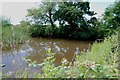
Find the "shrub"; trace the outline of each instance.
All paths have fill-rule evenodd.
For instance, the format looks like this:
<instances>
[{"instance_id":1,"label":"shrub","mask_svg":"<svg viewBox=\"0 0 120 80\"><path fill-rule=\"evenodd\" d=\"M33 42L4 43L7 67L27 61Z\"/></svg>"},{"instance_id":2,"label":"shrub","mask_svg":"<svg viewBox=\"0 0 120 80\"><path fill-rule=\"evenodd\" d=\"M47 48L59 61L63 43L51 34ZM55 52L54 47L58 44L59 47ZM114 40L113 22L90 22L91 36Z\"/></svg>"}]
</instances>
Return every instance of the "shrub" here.
<instances>
[{"instance_id":1,"label":"shrub","mask_svg":"<svg viewBox=\"0 0 120 80\"><path fill-rule=\"evenodd\" d=\"M51 26L47 26L37 25L32 25L29 30L30 35L34 37L38 36L39 37L46 37L50 36L52 30Z\"/></svg>"}]
</instances>

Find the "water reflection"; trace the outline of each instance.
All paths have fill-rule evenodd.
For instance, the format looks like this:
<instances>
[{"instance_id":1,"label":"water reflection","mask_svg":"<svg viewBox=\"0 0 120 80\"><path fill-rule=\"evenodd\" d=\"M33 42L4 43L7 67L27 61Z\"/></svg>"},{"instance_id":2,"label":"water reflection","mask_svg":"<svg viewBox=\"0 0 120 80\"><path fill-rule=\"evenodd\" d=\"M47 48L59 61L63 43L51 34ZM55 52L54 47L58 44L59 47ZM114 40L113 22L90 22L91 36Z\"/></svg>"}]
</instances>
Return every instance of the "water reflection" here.
<instances>
[{"instance_id":1,"label":"water reflection","mask_svg":"<svg viewBox=\"0 0 120 80\"><path fill-rule=\"evenodd\" d=\"M27 57L33 60L35 60L39 63L42 62L45 57L46 57L46 53L45 50L48 50L46 49L51 48L53 53L55 53L55 59L56 57L55 64L55 65L59 65L61 64L61 60L64 56L68 61L71 61L75 52L75 54L80 54L80 51L85 50L89 48L89 44L93 43L91 42L93 41L75 41L71 40L57 39L52 39L40 38L42 39L36 38L32 38L30 39L31 41L29 45L36 51L37 51L35 54L35 52L31 55Z\"/></svg>"}]
</instances>

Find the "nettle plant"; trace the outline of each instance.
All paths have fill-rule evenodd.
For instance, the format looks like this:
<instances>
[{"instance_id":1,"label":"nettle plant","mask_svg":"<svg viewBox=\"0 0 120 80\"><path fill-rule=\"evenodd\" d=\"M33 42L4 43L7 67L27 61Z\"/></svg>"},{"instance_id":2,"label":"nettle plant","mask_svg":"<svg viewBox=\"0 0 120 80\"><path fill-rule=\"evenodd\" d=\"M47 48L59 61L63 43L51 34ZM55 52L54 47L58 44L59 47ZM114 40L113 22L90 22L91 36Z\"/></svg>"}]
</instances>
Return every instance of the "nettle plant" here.
<instances>
[{"instance_id":1,"label":"nettle plant","mask_svg":"<svg viewBox=\"0 0 120 80\"><path fill-rule=\"evenodd\" d=\"M33 77L36 78L50 78L55 77L53 78L64 77L65 75L65 73L64 72L68 70L67 63L68 65L68 61L64 58L63 57L62 64L61 66L57 66L57 68L54 64L55 59L54 56L56 54L51 52L51 48L49 48L46 52L48 56L48 57L45 58L43 62L44 63L38 64L37 65L36 61L32 61L29 59L23 59L29 62L29 64L27 65L34 67L38 66L42 66L42 68L43 74L34 74Z\"/></svg>"}]
</instances>

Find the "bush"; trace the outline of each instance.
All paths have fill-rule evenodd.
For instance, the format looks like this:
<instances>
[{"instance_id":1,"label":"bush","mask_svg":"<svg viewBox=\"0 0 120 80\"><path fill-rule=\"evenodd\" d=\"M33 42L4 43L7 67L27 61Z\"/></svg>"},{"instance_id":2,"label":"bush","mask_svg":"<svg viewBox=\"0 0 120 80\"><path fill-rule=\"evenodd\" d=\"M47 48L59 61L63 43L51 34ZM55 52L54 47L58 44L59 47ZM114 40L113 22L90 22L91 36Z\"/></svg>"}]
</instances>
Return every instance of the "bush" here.
<instances>
[{"instance_id":1,"label":"bush","mask_svg":"<svg viewBox=\"0 0 120 80\"><path fill-rule=\"evenodd\" d=\"M32 37L38 37L36 36L41 37L46 37L50 36L51 32L52 31L51 26L47 26L37 25L32 25L30 28L29 32Z\"/></svg>"},{"instance_id":2,"label":"bush","mask_svg":"<svg viewBox=\"0 0 120 80\"><path fill-rule=\"evenodd\" d=\"M52 30L52 27L48 25L42 26L44 25L32 25L30 28L29 32L32 37L44 37L59 38L69 39L68 38L70 39L81 40L95 40L97 38L98 32L96 28L91 28L88 30L84 31L78 30L74 31L68 26L70 25L61 26L57 27L56 26L54 30Z\"/></svg>"}]
</instances>

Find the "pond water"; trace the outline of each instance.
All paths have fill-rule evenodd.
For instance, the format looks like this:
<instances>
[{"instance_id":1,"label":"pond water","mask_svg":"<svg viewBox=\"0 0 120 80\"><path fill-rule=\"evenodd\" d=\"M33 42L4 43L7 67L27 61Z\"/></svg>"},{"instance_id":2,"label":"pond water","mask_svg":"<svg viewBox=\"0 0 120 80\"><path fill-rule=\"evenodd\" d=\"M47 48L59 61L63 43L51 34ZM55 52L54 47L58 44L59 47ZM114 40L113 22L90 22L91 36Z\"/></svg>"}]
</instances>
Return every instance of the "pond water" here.
<instances>
[{"instance_id":1,"label":"pond water","mask_svg":"<svg viewBox=\"0 0 120 80\"><path fill-rule=\"evenodd\" d=\"M55 60L54 64L57 66L61 64L61 60L64 56L68 61L71 61L73 58L73 56L76 52L76 54L80 54L80 51L87 50L90 48L90 44L92 44L92 41L76 41L72 40L56 39L40 38L30 38L28 42L20 46L19 49L12 50L6 51L2 51L2 63L5 64L5 67L3 67L3 73L9 72L13 72L17 70L21 71L22 72L27 66L27 62L21 59L21 57L26 57L32 60L33 61L37 60L36 61L37 63L41 63L44 59L47 56L46 51L48 48L51 48L52 51L55 55ZM31 73L36 71L37 72L41 72L40 68L39 67L37 68L30 67L30 69Z\"/></svg>"}]
</instances>

